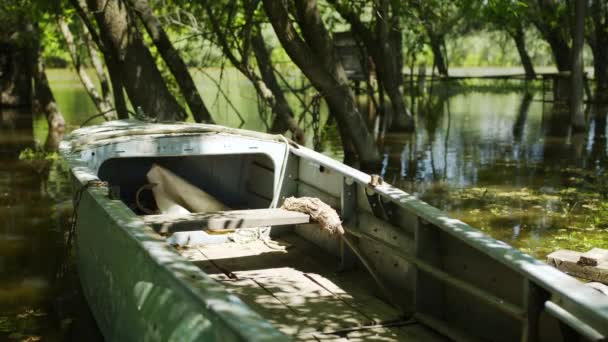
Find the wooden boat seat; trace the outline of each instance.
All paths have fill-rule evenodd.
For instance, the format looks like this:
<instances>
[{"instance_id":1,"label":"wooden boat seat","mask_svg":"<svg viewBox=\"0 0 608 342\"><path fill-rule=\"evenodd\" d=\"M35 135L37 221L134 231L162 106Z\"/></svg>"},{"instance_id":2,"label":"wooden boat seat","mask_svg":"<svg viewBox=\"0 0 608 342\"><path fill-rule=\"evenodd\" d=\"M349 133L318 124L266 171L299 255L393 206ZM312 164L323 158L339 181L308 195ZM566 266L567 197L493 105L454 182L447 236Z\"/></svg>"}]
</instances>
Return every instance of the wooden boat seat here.
<instances>
[{"instance_id":1,"label":"wooden boat seat","mask_svg":"<svg viewBox=\"0 0 608 342\"><path fill-rule=\"evenodd\" d=\"M194 213L178 215L168 215L164 214L143 216L142 218L146 224L151 225L159 234L168 235L178 232L195 231L201 230L224 231L245 228L253 228L257 227L301 224L308 223L310 219L309 215L293 211L277 208L269 208L265 209L254 209L225 211L202 213Z\"/></svg>"}]
</instances>

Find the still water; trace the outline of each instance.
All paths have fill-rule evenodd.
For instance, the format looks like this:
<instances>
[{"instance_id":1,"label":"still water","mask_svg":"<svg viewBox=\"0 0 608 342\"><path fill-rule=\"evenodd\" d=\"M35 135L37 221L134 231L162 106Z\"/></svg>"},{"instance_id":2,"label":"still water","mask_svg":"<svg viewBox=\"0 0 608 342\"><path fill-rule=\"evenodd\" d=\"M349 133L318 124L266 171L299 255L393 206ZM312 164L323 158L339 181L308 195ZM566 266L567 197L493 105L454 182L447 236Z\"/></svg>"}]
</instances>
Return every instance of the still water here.
<instances>
[{"instance_id":1,"label":"still water","mask_svg":"<svg viewBox=\"0 0 608 342\"><path fill-rule=\"evenodd\" d=\"M432 101L417 103L417 132L413 134L387 134L381 147L384 158L382 174L387 181L446 211L450 214L541 259L557 248L586 250L592 247L608 247L608 205L603 205L608 192L608 178L605 174L607 155L605 109L589 109L590 125L587 132L572 134L562 113L551 104L540 101L542 95L518 84L482 84L473 87L439 86ZM65 166L54 156L37 153L48 143L45 117L3 110L0 114L0 264L2 280L0 284L0 340L93 340L99 336L80 295L77 278L69 264L65 273L65 234L70 222L70 193ZM195 72L197 83L217 122L226 125L264 131L265 125L258 110L255 93L248 82L228 69L221 78L226 93L220 93L206 74ZM51 70L49 74L53 90L70 130L77 127L96 111L72 71ZM342 158L335 127L321 127L321 151L336 158ZM206 72L216 79L221 72L212 69ZM299 103L295 98L289 98L293 105ZM313 142L309 133L308 144Z\"/></svg>"}]
</instances>

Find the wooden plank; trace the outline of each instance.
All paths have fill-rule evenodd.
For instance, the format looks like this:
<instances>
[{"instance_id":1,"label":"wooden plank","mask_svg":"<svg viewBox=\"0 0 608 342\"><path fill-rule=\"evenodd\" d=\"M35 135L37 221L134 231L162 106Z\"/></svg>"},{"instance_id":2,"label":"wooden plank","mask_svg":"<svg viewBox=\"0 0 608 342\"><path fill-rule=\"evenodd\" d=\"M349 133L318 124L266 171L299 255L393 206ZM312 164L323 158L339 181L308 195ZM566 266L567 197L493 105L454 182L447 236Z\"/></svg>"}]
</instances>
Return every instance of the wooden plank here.
<instances>
[{"instance_id":1,"label":"wooden plank","mask_svg":"<svg viewBox=\"0 0 608 342\"><path fill-rule=\"evenodd\" d=\"M577 264L589 266L597 266L600 262L604 261L608 261L608 250L603 249L599 248L594 248L586 252L581 254Z\"/></svg>"},{"instance_id":2,"label":"wooden plank","mask_svg":"<svg viewBox=\"0 0 608 342\"><path fill-rule=\"evenodd\" d=\"M595 266L580 265L578 262L582 254L583 253L567 250L559 250L548 255L547 259L547 263L566 273L582 278L606 284L608 284L608 260L598 260L598 264Z\"/></svg>"},{"instance_id":3,"label":"wooden plank","mask_svg":"<svg viewBox=\"0 0 608 342\"><path fill-rule=\"evenodd\" d=\"M302 213L276 208L269 209L257 209L226 211L207 213L195 213L183 215L150 215L142 217L143 221L147 224L151 225L156 231L162 234L170 234L181 231L210 230L218 231L221 230L229 230L241 228L251 228L265 226L304 224L309 222L309 216Z\"/></svg>"}]
</instances>

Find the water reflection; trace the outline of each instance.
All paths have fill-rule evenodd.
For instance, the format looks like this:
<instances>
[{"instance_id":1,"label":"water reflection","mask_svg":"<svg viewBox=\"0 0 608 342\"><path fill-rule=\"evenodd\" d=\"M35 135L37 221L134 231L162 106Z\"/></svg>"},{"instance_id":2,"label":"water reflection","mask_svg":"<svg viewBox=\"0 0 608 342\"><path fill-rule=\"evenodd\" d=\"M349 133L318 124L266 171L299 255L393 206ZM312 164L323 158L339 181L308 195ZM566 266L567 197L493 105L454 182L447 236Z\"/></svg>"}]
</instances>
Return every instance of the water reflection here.
<instances>
[{"instance_id":1,"label":"water reflection","mask_svg":"<svg viewBox=\"0 0 608 342\"><path fill-rule=\"evenodd\" d=\"M569 126L569 117L566 109L539 101L532 91L507 93L479 92L450 95L439 95L418 111L418 131L411 136L402 135L386 136L384 149L388 157L385 174L388 181L430 203L447 211L452 215L540 258L558 248L587 249L593 247L608 247L608 215L599 196L607 188L603 168L606 158L606 109L595 107L591 109L589 130L582 134L573 134Z\"/></svg>"},{"instance_id":2,"label":"water reflection","mask_svg":"<svg viewBox=\"0 0 608 342\"><path fill-rule=\"evenodd\" d=\"M76 321L85 315L75 313L82 310L76 303L80 302L77 279L73 271L65 277L56 277L65 253L64 234L71 208L66 166L46 152L56 150L61 135L49 134L44 144L35 139L32 113L4 109L0 114L0 271L0 340L68 340Z\"/></svg>"}]
</instances>

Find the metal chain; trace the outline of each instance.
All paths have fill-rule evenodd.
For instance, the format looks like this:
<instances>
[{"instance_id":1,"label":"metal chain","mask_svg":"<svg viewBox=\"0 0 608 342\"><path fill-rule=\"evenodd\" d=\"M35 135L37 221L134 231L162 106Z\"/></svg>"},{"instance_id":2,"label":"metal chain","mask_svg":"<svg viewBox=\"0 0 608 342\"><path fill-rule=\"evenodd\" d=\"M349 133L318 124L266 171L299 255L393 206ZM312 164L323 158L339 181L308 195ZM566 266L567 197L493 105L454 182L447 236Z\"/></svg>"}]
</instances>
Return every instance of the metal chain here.
<instances>
[{"instance_id":1,"label":"metal chain","mask_svg":"<svg viewBox=\"0 0 608 342\"><path fill-rule=\"evenodd\" d=\"M321 122L320 114L321 94L316 94L313 98L311 104L312 123L313 137L313 147L315 151L319 151L321 149L320 142L320 120Z\"/></svg>"}]
</instances>

